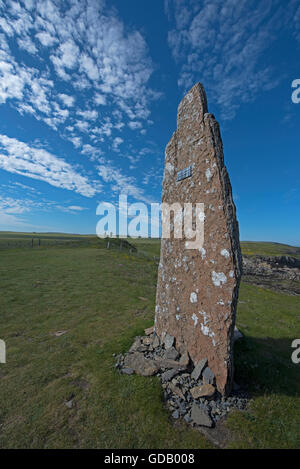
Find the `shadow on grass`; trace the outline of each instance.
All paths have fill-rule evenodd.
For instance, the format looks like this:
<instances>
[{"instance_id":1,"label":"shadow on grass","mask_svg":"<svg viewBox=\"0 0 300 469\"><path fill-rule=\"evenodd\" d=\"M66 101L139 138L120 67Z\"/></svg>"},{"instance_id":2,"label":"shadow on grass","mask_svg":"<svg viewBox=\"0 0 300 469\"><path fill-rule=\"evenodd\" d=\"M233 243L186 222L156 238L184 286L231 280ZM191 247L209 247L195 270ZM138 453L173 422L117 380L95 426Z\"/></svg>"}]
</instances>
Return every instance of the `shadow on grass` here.
<instances>
[{"instance_id":1,"label":"shadow on grass","mask_svg":"<svg viewBox=\"0 0 300 469\"><path fill-rule=\"evenodd\" d=\"M293 364L291 357L294 350L291 345L295 337L291 338L274 339L269 337L259 338L254 338L250 336L246 336L236 343L234 349L234 363L235 367L234 380L241 386L250 392L251 395L258 396L269 394L277 394L300 397L300 364Z\"/></svg>"}]
</instances>

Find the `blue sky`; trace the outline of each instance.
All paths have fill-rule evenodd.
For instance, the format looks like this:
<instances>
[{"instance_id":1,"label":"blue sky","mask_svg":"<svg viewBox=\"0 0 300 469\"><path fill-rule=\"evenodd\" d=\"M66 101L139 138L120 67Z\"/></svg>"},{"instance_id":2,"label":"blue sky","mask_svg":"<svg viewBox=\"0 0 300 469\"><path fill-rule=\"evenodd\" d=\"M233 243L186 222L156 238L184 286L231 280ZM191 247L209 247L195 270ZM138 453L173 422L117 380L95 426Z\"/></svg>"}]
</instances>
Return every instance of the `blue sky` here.
<instances>
[{"instance_id":1,"label":"blue sky","mask_svg":"<svg viewBox=\"0 0 300 469\"><path fill-rule=\"evenodd\" d=\"M59 231L79 233L95 233L97 221L96 208L100 201L116 203L120 192L127 193L129 202L160 202L165 147L176 126L176 108L184 93L197 81L202 82L207 90L209 109L220 122L224 146L225 161L231 178L242 240L267 240L300 245L300 141L299 137L300 105L292 102L292 81L300 77L299 61L300 43L300 0L157 0L153 1L129 0L96 0L86 1L30 0L18 1L0 0L0 230L29 231Z\"/></svg>"}]
</instances>

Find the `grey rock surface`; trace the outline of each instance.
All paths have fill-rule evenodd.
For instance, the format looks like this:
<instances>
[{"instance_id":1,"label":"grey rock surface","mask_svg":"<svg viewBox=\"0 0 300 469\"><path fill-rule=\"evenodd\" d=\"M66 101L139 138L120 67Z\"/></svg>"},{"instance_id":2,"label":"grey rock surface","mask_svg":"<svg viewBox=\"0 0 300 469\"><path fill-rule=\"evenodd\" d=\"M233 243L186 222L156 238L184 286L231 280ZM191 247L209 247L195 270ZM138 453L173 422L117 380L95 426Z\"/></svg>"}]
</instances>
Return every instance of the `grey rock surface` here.
<instances>
[{"instance_id":1,"label":"grey rock surface","mask_svg":"<svg viewBox=\"0 0 300 469\"><path fill-rule=\"evenodd\" d=\"M208 384L214 384L215 379L215 375L214 374L209 367L206 367L203 372L203 377L204 381Z\"/></svg>"},{"instance_id":2,"label":"grey rock surface","mask_svg":"<svg viewBox=\"0 0 300 469\"><path fill-rule=\"evenodd\" d=\"M192 378L197 381L201 376L201 374L203 370L207 365L208 361L207 358L204 358L198 362L195 367L191 375Z\"/></svg>"},{"instance_id":3,"label":"grey rock surface","mask_svg":"<svg viewBox=\"0 0 300 469\"><path fill-rule=\"evenodd\" d=\"M178 358L179 354L176 349L173 346L166 350L166 351L164 355L164 358L172 360L176 360Z\"/></svg>"},{"instance_id":4,"label":"grey rock surface","mask_svg":"<svg viewBox=\"0 0 300 469\"><path fill-rule=\"evenodd\" d=\"M173 336L172 336L167 333L165 336L164 341L164 343L166 350L170 349L173 345L175 340Z\"/></svg>"},{"instance_id":5,"label":"grey rock surface","mask_svg":"<svg viewBox=\"0 0 300 469\"><path fill-rule=\"evenodd\" d=\"M178 374L178 370L171 369L169 370L168 370L163 373L162 372L161 379L163 383L173 380L171 379Z\"/></svg>"},{"instance_id":6,"label":"grey rock surface","mask_svg":"<svg viewBox=\"0 0 300 469\"><path fill-rule=\"evenodd\" d=\"M194 403L192 407L191 414L191 418L192 420L196 425L208 427L212 427L213 423L208 413L208 412L201 408L195 403Z\"/></svg>"}]
</instances>

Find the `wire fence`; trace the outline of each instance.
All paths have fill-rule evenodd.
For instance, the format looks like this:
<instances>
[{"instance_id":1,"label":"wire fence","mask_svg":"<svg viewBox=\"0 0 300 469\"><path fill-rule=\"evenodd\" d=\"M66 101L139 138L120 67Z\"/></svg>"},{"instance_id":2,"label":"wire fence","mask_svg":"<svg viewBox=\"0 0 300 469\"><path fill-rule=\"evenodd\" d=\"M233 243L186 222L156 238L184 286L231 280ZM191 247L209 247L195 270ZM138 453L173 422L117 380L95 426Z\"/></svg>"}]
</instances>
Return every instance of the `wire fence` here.
<instances>
[{"instance_id":1,"label":"wire fence","mask_svg":"<svg viewBox=\"0 0 300 469\"><path fill-rule=\"evenodd\" d=\"M159 263L159 257L148 251L143 249L143 246L138 246L138 248L133 244L125 239L121 238L101 238L95 237L91 238L75 237L68 238L64 237L23 237L20 235L19 237L7 238L0 238L0 250L28 249L33 250L49 248L92 248L110 250L122 252L137 258L143 258L156 263Z\"/></svg>"},{"instance_id":2,"label":"wire fence","mask_svg":"<svg viewBox=\"0 0 300 469\"><path fill-rule=\"evenodd\" d=\"M47 247L85 247L90 246L95 243L89 240L75 240L69 239L65 240L57 239L49 239L33 238L31 239L12 239L6 240L0 239L0 249L4 250L7 249L21 249L28 248L34 249L32 248Z\"/></svg>"}]
</instances>

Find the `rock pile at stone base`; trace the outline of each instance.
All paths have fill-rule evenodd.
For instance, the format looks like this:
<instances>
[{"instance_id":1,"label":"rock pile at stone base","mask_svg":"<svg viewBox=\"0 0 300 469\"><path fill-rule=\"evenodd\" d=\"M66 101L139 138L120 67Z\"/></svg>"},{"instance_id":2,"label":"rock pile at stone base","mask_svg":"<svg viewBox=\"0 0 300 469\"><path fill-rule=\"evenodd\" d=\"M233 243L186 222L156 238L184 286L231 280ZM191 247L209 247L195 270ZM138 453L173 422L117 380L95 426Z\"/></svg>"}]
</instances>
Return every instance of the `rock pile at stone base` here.
<instances>
[{"instance_id":1,"label":"rock pile at stone base","mask_svg":"<svg viewBox=\"0 0 300 469\"><path fill-rule=\"evenodd\" d=\"M162 384L166 405L174 419L182 418L188 423L194 426L212 427L232 409L244 410L249 400L248 396L235 385L231 394L227 397L221 396L215 387L215 376L209 367L209 363L205 357L196 364L192 363L186 351L177 351L174 337L167 334L162 344L152 328L145 330L145 337L136 337L127 354L118 354L115 366L122 374L131 375L135 373L144 376L158 376Z\"/></svg>"}]
</instances>

